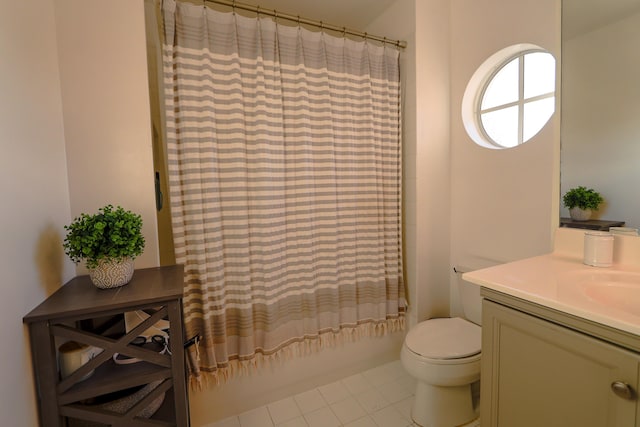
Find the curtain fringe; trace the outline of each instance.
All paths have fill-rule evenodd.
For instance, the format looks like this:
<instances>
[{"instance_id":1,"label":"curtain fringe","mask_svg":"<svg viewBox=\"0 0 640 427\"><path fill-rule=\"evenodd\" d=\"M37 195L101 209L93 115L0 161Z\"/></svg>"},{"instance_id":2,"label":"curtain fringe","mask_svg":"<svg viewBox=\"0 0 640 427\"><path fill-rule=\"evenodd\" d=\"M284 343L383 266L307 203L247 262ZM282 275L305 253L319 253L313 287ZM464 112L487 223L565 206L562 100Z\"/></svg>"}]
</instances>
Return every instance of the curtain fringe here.
<instances>
[{"instance_id":1,"label":"curtain fringe","mask_svg":"<svg viewBox=\"0 0 640 427\"><path fill-rule=\"evenodd\" d=\"M295 341L282 347L271 354L265 355L257 352L251 359L243 360L232 359L227 366L220 367L213 371L191 371L189 381L191 389L195 391L200 391L211 386L224 384L235 377L248 376L256 373L258 369L268 365L281 364L296 357L305 357L328 348L335 348L350 342L355 342L362 338L381 337L393 333L405 330L405 318L402 314L399 318L388 319L384 322L378 323L367 323L352 327L345 327L336 332L322 333L314 337L305 338L300 341Z\"/></svg>"}]
</instances>

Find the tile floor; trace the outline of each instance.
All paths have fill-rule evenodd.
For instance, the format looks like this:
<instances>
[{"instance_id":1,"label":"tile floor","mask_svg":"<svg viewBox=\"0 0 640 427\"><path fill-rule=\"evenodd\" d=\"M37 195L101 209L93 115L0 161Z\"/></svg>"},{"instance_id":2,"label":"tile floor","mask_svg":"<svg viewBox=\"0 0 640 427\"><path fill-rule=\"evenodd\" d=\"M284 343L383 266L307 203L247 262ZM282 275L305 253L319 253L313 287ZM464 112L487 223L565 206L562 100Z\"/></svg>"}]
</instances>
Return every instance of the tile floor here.
<instances>
[{"instance_id":1,"label":"tile floor","mask_svg":"<svg viewBox=\"0 0 640 427\"><path fill-rule=\"evenodd\" d=\"M263 406L206 426L204 427L412 427L417 425L411 422L410 412L415 385L414 379L405 373L400 361L395 361L340 380ZM480 427L477 420L464 427Z\"/></svg>"}]
</instances>

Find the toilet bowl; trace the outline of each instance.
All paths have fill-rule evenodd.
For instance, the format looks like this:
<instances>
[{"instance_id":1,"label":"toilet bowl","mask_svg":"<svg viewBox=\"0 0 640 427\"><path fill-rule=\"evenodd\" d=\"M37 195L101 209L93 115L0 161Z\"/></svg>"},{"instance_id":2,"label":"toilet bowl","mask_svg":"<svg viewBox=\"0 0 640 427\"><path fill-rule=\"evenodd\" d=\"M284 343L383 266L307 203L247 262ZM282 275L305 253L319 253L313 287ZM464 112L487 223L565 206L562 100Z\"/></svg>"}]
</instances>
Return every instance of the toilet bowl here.
<instances>
[{"instance_id":1,"label":"toilet bowl","mask_svg":"<svg viewBox=\"0 0 640 427\"><path fill-rule=\"evenodd\" d=\"M422 427L451 427L460 426L470 422L478 416L473 404L471 384L480 379L481 341L481 327L460 317L438 318L421 322L412 328L406 336L401 352L401 361L406 371L417 380L416 392L411 414L414 422Z\"/></svg>"}]
</instances>

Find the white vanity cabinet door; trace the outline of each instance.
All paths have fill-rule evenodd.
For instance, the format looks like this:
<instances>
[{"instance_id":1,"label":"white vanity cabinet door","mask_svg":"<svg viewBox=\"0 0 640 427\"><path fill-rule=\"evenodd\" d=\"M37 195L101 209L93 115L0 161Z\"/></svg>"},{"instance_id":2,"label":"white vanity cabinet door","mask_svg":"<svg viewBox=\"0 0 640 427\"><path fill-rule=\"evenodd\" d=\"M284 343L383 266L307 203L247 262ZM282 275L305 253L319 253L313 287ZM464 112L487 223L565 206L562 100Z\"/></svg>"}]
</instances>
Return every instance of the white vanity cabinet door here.
<instances>
[{"instance_id":1,"label":"white vanity cabinet door","mask_svg":"<svg viewBox=\"0 0 640 427\"><path fill-rule=\"evenodd\" d=\"M481 426L486 427L629 427L639 426L637 401L640 361L640 355L606 342L484 299L483 304L483 326L481 388ZM622 394L628 384L633 395L628 398L617 396L610 385L617 381L618 393Z\"/></svg>"}]
</instances>

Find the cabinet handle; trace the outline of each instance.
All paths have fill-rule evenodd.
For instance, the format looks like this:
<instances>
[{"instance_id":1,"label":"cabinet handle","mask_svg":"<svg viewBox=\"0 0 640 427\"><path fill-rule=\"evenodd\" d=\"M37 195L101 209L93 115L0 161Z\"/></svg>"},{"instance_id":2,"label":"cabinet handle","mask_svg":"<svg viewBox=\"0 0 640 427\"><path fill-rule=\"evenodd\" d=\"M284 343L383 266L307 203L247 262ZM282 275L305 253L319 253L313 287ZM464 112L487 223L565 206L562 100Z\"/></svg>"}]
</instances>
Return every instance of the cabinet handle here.
<instances>
[{"instance_id":1,"label":"cabinet handle","mask_svg":"<svg viewBox=\"0 0 640 427\"><path fill-rule=\"evenodd\" d=\"M616 381L611 383L611 388L614 393L618 396L625 399L630 400L635 400L636 394L633 388L628 384L621 381Z\"/></svg>"}]
</instances>

